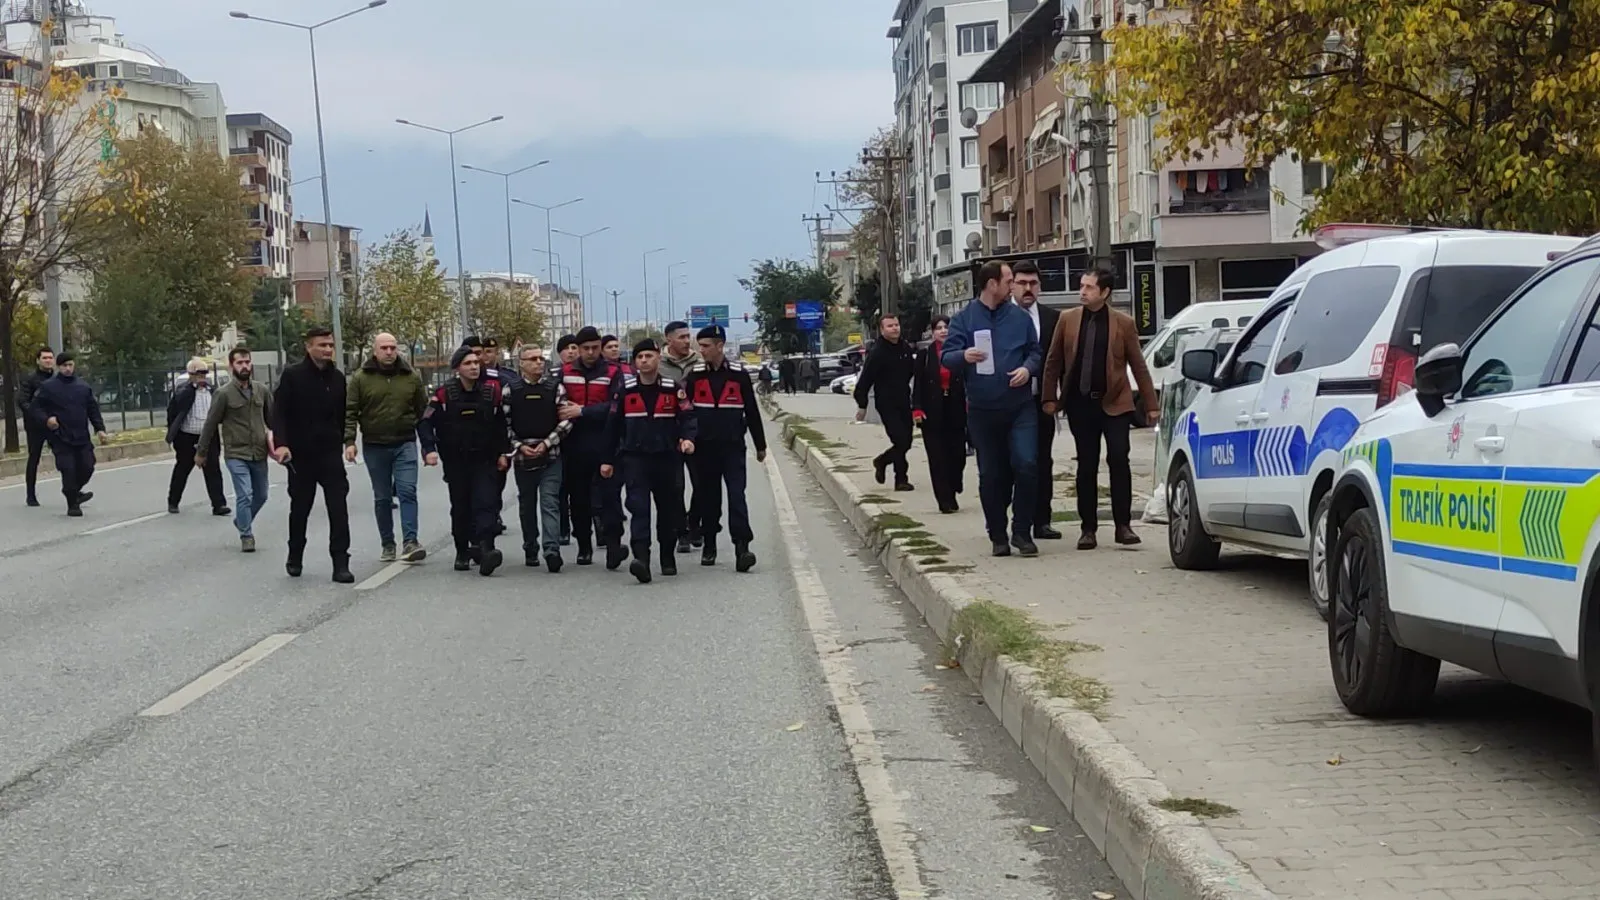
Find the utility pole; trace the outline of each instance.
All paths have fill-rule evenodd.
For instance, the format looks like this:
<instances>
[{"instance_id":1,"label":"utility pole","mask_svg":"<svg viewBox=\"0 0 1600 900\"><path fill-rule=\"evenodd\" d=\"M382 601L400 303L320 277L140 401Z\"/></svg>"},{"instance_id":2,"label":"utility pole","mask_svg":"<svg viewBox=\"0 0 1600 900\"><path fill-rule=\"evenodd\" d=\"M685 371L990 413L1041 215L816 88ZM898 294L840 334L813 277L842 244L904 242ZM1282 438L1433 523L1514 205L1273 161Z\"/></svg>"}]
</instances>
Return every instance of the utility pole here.
<instances>
[{"instance_id":1,"label":"utility pole","mask_svg":"<svg viewBox=\"0 0 1600 900\"><path fill-rule=\"evenodd\" d=\"M815 252L816 258L815 265L818 270L822 269L825 262L825 257L823 223L832 224L832 216L823 216L819 214L802 215L802 221L807 223L810 228L815 232Z\"/></svg>"},{"instance_id":2,"label":"utility pole","mask_svg":"<svg viewBox=\"0 0 1600 900\"><path fill-rule=\"evenodd\" d=\"M1105 101L1104 67L1106 55L1102 16L1090 16L1091 27L1087 29L1066 29L1062 18L1057 19L1056 36L1064 40L1087 39L1089 48L1090 78L1090 117L1080 125L1081 137L1077 148L1090 150L1090 171L1093 189L1093 227L1091 252L1094 262L1107 265L1112 264L1109 153L1112 142L1108 107Z\"/></svg>"},{"instance_id":3,"label":"utility pole","mask_svg":"<svg viewBox=\"0 0 1600 900\"><path fill-rule=\"evenodd\" d=\"M625 336L621 324L618 301L618 299L625 291L613 289L608 292L612 300L613 312L613 333L617 335L620 342Z\"/></svg>"},{"instance_id":4,"label":"utility pole","mask_svg":"<svg viewBox=\"0 0 1600 900\"><path fill-rule=\"evenodd\" d=\"M905 154L890 149L876 154L865 148L860 156L863 165L880 167L882 197L880 267L881 312L886 315L899 313L901 282L898 267L898 241L896 225L896 210L901 201L896 179L898 165L909 160Z\"/></svg>"}]
</instances>

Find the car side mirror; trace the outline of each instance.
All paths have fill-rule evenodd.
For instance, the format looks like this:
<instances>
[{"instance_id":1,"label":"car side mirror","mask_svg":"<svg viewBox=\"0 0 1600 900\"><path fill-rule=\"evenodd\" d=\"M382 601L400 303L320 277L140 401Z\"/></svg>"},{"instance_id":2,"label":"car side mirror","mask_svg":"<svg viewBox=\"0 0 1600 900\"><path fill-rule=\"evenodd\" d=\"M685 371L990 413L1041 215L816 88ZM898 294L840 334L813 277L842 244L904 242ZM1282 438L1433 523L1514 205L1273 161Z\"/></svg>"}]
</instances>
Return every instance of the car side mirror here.
<instances>
[{"instance_id":1,"label":"car side mirror","mask_svg":"<svg viewBox=\"0 0 1600 900\"><path fill-rule=\"evenodd\" d=\"M1444 409L1446 399L1460 391L1463 383L1464 357L1458 344L1444 343L1429 349L1417 362L1414 373L1415 391L1425 413L1430 417L1435 416Z\"/></svg>"},{"instance_id":2,"label":"car side mirror","mask_svg":"<svg viewBox=\"0 0 1600 900\"><path fill-rule=\"evenodd\" d=\"M1181 372L1184 378L1206 385L1214 385L1218 360L1216 352L1211 349L1195 349L1184 352L1181 363Z\"/></svg>"}]
</instances>

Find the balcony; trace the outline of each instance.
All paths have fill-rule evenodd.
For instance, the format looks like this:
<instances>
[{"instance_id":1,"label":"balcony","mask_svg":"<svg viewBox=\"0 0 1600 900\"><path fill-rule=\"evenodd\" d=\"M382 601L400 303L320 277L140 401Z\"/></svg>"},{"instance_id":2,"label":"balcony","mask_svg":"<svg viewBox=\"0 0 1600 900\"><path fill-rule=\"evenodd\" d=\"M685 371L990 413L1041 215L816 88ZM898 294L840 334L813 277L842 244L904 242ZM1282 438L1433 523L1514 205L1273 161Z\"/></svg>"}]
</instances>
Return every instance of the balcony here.
<instances>
[{"instance_id":1,"label":"balcony","mask_svg":"<svg viewBox=\"0 0 1600 900\"><path fill-rule=\"evenodd\" d=\"M1163 212L1156 218L1157 240L1167 247L1230 247L1272 243L1271 212L1272 193L1267 169L1224 169L1167 169Z\"/></svg>"},{"instance_id":2,"label":"balcony","mask_svg":"<svg viewBox=\"0 0 1600 900\"><path fill-rule=\"evenodd\" d=\"M951 247L953 244L953 233L952 229L946 228L937 232L936 239L936 245L941 248Z\"/></svg>"},{"instance_id":3,"label":"balcony","mask_svg":"<svg viewBox=\"0 0 1600 900\"><path fill-rule=\"evenodd\" d=\"M948 191L951 187L951 174L947 171L934 175L934 187L935 191Z\"/></svg>"},{"instance_id":4,"label":"balcony","mask_svg":"<svg viewBox=\"0 0 1600 900\"><path fill-rule=\"evenodd\" d=\"M266 154L261 148L252 147L230 148L230 159L235 163L242 166L252 168L266 168L268 164Z\"/></svg>"},{"instance_id":5,"label":"balcony","mask_svg":"<svg viewBox=\"0 0 1600 900\"><path fill-rule=\"evenodd\" d=\"M268 189L265 185L252 183L243 186L246 197L253 202L261 203L266 200L268 193Z\"/></svg>"},{"instance_id":6,"label":"balcony","mask_svg":"<svg viewBox=\"0 0 1600 900\"><path fill-rule=\"evenodd\" d=\"M935 118L933 122L933 134L936 136L943 134L948 134L950 130L950 122L948 114L940 117Z\"/></svg>"}]
</instances>

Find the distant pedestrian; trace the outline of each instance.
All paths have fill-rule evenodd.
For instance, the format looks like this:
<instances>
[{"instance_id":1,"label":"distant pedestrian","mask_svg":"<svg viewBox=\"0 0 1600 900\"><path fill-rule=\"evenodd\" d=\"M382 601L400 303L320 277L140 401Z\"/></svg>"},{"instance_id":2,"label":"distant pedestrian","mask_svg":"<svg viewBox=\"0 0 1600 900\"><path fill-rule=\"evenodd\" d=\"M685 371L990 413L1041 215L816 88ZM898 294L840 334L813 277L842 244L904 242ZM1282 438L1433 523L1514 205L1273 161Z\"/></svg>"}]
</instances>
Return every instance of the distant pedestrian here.
<instances>
[{"instance_id":1,"label":"distant pedestrian","mask_svg":"<svg viewBox=\"0 0 1600 900\"><path fill-rule=\"evenodd\" d=\"M1130 366L1146 406L1147 423L1156 425L1161 413L1140 345L1137 326L1132 317L1108 307L1115 276L1109 269L1098 266L1083 274L1080 289L1081 307L1062 313L1050 343L1044 375L1043 394L1045 412L1065 411L1077 448L1076 495L1081 528L1078 550L1091 550L1097 546L1098 505L1098 472L1103 440L1110 477L1110 502L1114 524L1114 540L1120 545L1136 545L1142 541L1131 527L1132 483L1130 459L1130 430L1135 423L1135 407L1127 373Z\"/></svg>"},{"instance_id":2,"label":"distant pedestrian","mask_svg":"<svg viewBox=\"0 0 1600 900\"><path fill-rule=\"evenodd\" d=\"M542 348L526 344L519 350L519 377L505 387L504 398L515 475L526 567L538 566L542 550L543 561L553 575L564 566L560 546L562 523L563 470L562 443L582 409L568 401L559 367L547 371Z\"/></svg>"},{"instance_id":3,"label":"distant pedestrian","mask_svg":"<svg viewBox=\"0 0 1600 900\"><path fill-rule=\"evenodd\" d=\"M900 317L890 312L879 319L879 337L868 354L854 390L854 397L857 406L856 421L864 421L870 393L891 445L873 460L875 478L878 484L885 484L887 469L893 468L896 491L910 491L915 489L909 479L908 454L914 442L911 381L915 352L908 342L901 340Z\"/></svg>"},{"instance_id":4,"label":"distant pedestrian","mask_svg":"<svg viewBox=\"0 0 1600 900\"><path fill-rule=\"evenodd\" d=\"M994 556L1009 556L1014 546L1023 556L1037 556L1038 549L1032 535L1037 503L1037 434L1039 415L1032 398L1031 381L1041 372L1042 352L1029 315L1011 301L1012 270L1005 262L990 260L979 269L980 295L953 317L940 361L963 378L968 402L968 429L978 454L980 499ZM1007 506L1011 513L1010 539L1007 543Z\"/></svg>"},{"instance_id":5,"label":"distant pedestrian","mask_svg":"<svg viewBox=\"0 0 1600 900\"><path fill-rule=\"evenodd\" d=\"M755 445L757 462L766 461L767 445L750 374L742 362L728 359L725 354L726 332L717 324L699 330L697 337L703 361L692 369L683 390L694 411L696 423L695 451L692 457L696 472L695 481L703 539L701 566L715 566L717 559L717 536L721 531L723 486L727 487L729 531L735 550L736 571L748 572L758 561L750 548L753 538L747 501L746 431Z\"/></svg>"},{"instance_id":6,"label":"distant pedestrian","mask_svg":"<svg viewBox=\"0 0 1600 900\"><path fill-rule=\"evenodd\" d=\"M675 546L683 513L680 477L683 468L682 457L695 452L696 420L680 385L659 372L659 348L653 340L643 339L632 348L637 369L635 374L627 375L608 424L604 462L600 468L602 478L622 481L626 486L631 533L632 573L641 584L651 582L651 515L654 508L661 575L676 576Z\"/></svg>"},{"instance_id":7,"label":"distant pedestrian","mask_svg":"<svg viewBox=\"0 0 1600 900\"><path fill-rule=\"evenodd\" d=\"M380 561L420 562L427 555L419 540L419 515L417 497L419 455L416 427L427 404L427 392L420 377L400 354L397 340L392 334L381 333L375 338L373 353L348 381L344 425L345 461L354 462L357 456L356 436L360 432L361 446L374 497L374 509L381 545ZM396 551L393 501L398 498L403 545Z\"/></svg>"},{"instance_id":8,"label":"distant pedestrian","mask_svg":"<svg viewBox=\"0 0 1600 900\"><path fill-rule=\"evenodd\" d=\"M696 348L694 337L687 322L675 321L668 324L664 332L667 343L660 357L660 370L663 376L672 380L682 387L693 367L703 361ZM680 554L686 554L701 546L703 541L697 509L693 499L693 468L690 456L684 455L678 489L682 495L686 484L690 493L676 550Z\"/></svg>"},{"instance_id":9,"label":"distant pedestrian","mask_svg":"<svg viewBox=\"0 0 1600 900\"><path fill-rule=\"evenodd\" d=\"M349 566L350 536L347 505L349 485L342 452L347 387L345 375L334 365L335 349L331 329L315 325L305 333L305 359L284 369L273 399L273 433L276 460L287 467L290 502L287 572L292 578L302 575L309 517L320 487L329 523L329 550L335 583L354 583Z\"/></svg>"},{"instance_id":10,"label":"distant pedestrian","mask_svg":"<svg viewBox=\"0 0 1600 900\"><path fill-rule=\"evenodd\" d=\"M450 498L451 529L456 551L454 569L465 572L476 561L481 575L490 576L503 562L503 555L496 547L500 473L510 465L505 455L509 448L503 406L503 389L500 381L482 379L477 354L468 345L458 349L450 362L456 376L435 391L417 428L428 466L443 465Z\"/></svg>"},{"instance_id":11,"label":"distant pedestrian","mask_svg":"<svg viewBox=\"0 0 1600 900\"><path fill-rule=\"evenodd\" d=\"M98 401L88 384L76 377L74 357L70 352L57 355L53 376L38 387L32 399L30 410L36 423L46 431L67 504L67 515L74 517L82 516L81 506L91 500L94 494L84 490L94 474L96 462L92 437L105 444L107 436Z\"/></svg>"},{"instance_id":12,"label":"distant pedestrian","mask_svg":"<svg viewBox=\"0 0 1600 900\"><path fill-rule=\"evenodd\" d=\"M224 493L218 447L198 443L213 402L214 387L209 383L209 365L204 359L194 358L186 365L187 380L171 393L166 411L167 421L166 442L175 449L175 465L170 481L167 502L169 514L179 514L181 501L189 477L196 467L197 460L204 460L201 469L214 516L231 515Z\"/></svg>"},{"instance_id":13,"label":"distant pedestrian","mask_svg":"<svg viewBox=\"0 0 1600 900\"><path fill-rule=\"evenodd\" d=\"M1034 405L1039 417L1036 457L1038 489L1036 493L1033 535L1036 539L1060 540L1063 534L1052 525L1053 514L1052 501L1054 492L1053 443L1057 428L1057 415L1045 411L1042 404L1041 378L1035 376L1031 385ZM1029 315L1041 347L1048 347L1062 311L1038 303L1042 280L1038 267L1032 260L1020 260L1013 267L1012 301Z\"/></svg>"},{"instance_id":14,"label":"distant pedestrian","mask_svg":"<svg viewBox=\"0 0 1600 900\"><path fill-rule=\"evenodd\" d=\"M253 363L249 349L237 347L227 357L232 378L216 389L198 444L199 448L215 448L218 442L234 488L234 523L240 535L241 552L252 553L257 549L252 524L268 501L269 424L272 420L272 395L266 386L253 380ZM195 456L194 465L203 468L215 461L203 449Z\"/></svg>"},{"instance_id":15,"label":"distant pedestrian","mask_svg":"<svg viewBox=\"0 0 1600 900\"><path fill-rule=\"evenodd\" d=\"M36 490L37 475L43 449L47 442L47 430L36 423L30 412L32 401L39 387L54 374L55 358L52 348L45 346L36 351L35 370L20 381L17 399L19 412L22 416L26 441L26 466L25 470L26 506L39 507Z\"/></svg>"},{"instance_id":16,"label":"distant pedestrian","mask_svg":"<svg viewBox=\"0 0 1600 900\"><path fill-rule=\"evenodd\" d=\"M963 380L942 363L941 356L949 331L949 317L941 314L932 319L932 341L917 355L913 378L913 421L922 428L924 446L929 465L932 487L941 513L953 513L959 510L957 495L962 494L966 459L965 448L967 421L966 398Z\"/></svg>"},{"instance_id":17,"label":"distant pedestrian","mask_svg":"<svg viewBox=\"0 0 1600 900\"><path fill-rule=\"evenodd\" d=\"M796 393L796 360L792 357L786 356L778 361L778 370L781 389L785 394L792 395Z\"/></svg>"}]
</instances>

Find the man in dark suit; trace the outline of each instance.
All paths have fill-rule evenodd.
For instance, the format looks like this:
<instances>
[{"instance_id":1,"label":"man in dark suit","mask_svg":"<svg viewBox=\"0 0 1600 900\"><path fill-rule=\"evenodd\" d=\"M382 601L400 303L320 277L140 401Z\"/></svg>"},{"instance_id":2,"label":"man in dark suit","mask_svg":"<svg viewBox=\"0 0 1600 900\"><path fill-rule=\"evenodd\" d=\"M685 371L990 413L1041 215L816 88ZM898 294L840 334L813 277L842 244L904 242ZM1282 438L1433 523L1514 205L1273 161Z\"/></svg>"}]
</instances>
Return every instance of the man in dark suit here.
<instances>
[{"instance_id":1,"label":"man in dark suit","mask_svg":"<svg viewBox=\"0 0 1600 900\"><path fill-rule=\"evenodd\" d=\"M1035 378L1032 385L1033 403L1039 416L1037 450L1038 491L1034 518L1033 535L1035 539L1061 539L1062 533L1053 527L1051 504L1054 483L1052 451L1055 432L1055 415L1044 411L1042 403L1041 379ZM1037 265L1032 260L1021 260L1013 265L1013 302L1028 313L1033 322L1036 334L1042 346L1047 346L1061 314L1059 309L1044 306L1038 302L1041 281Z\"/></svg>"}]
</instances>

